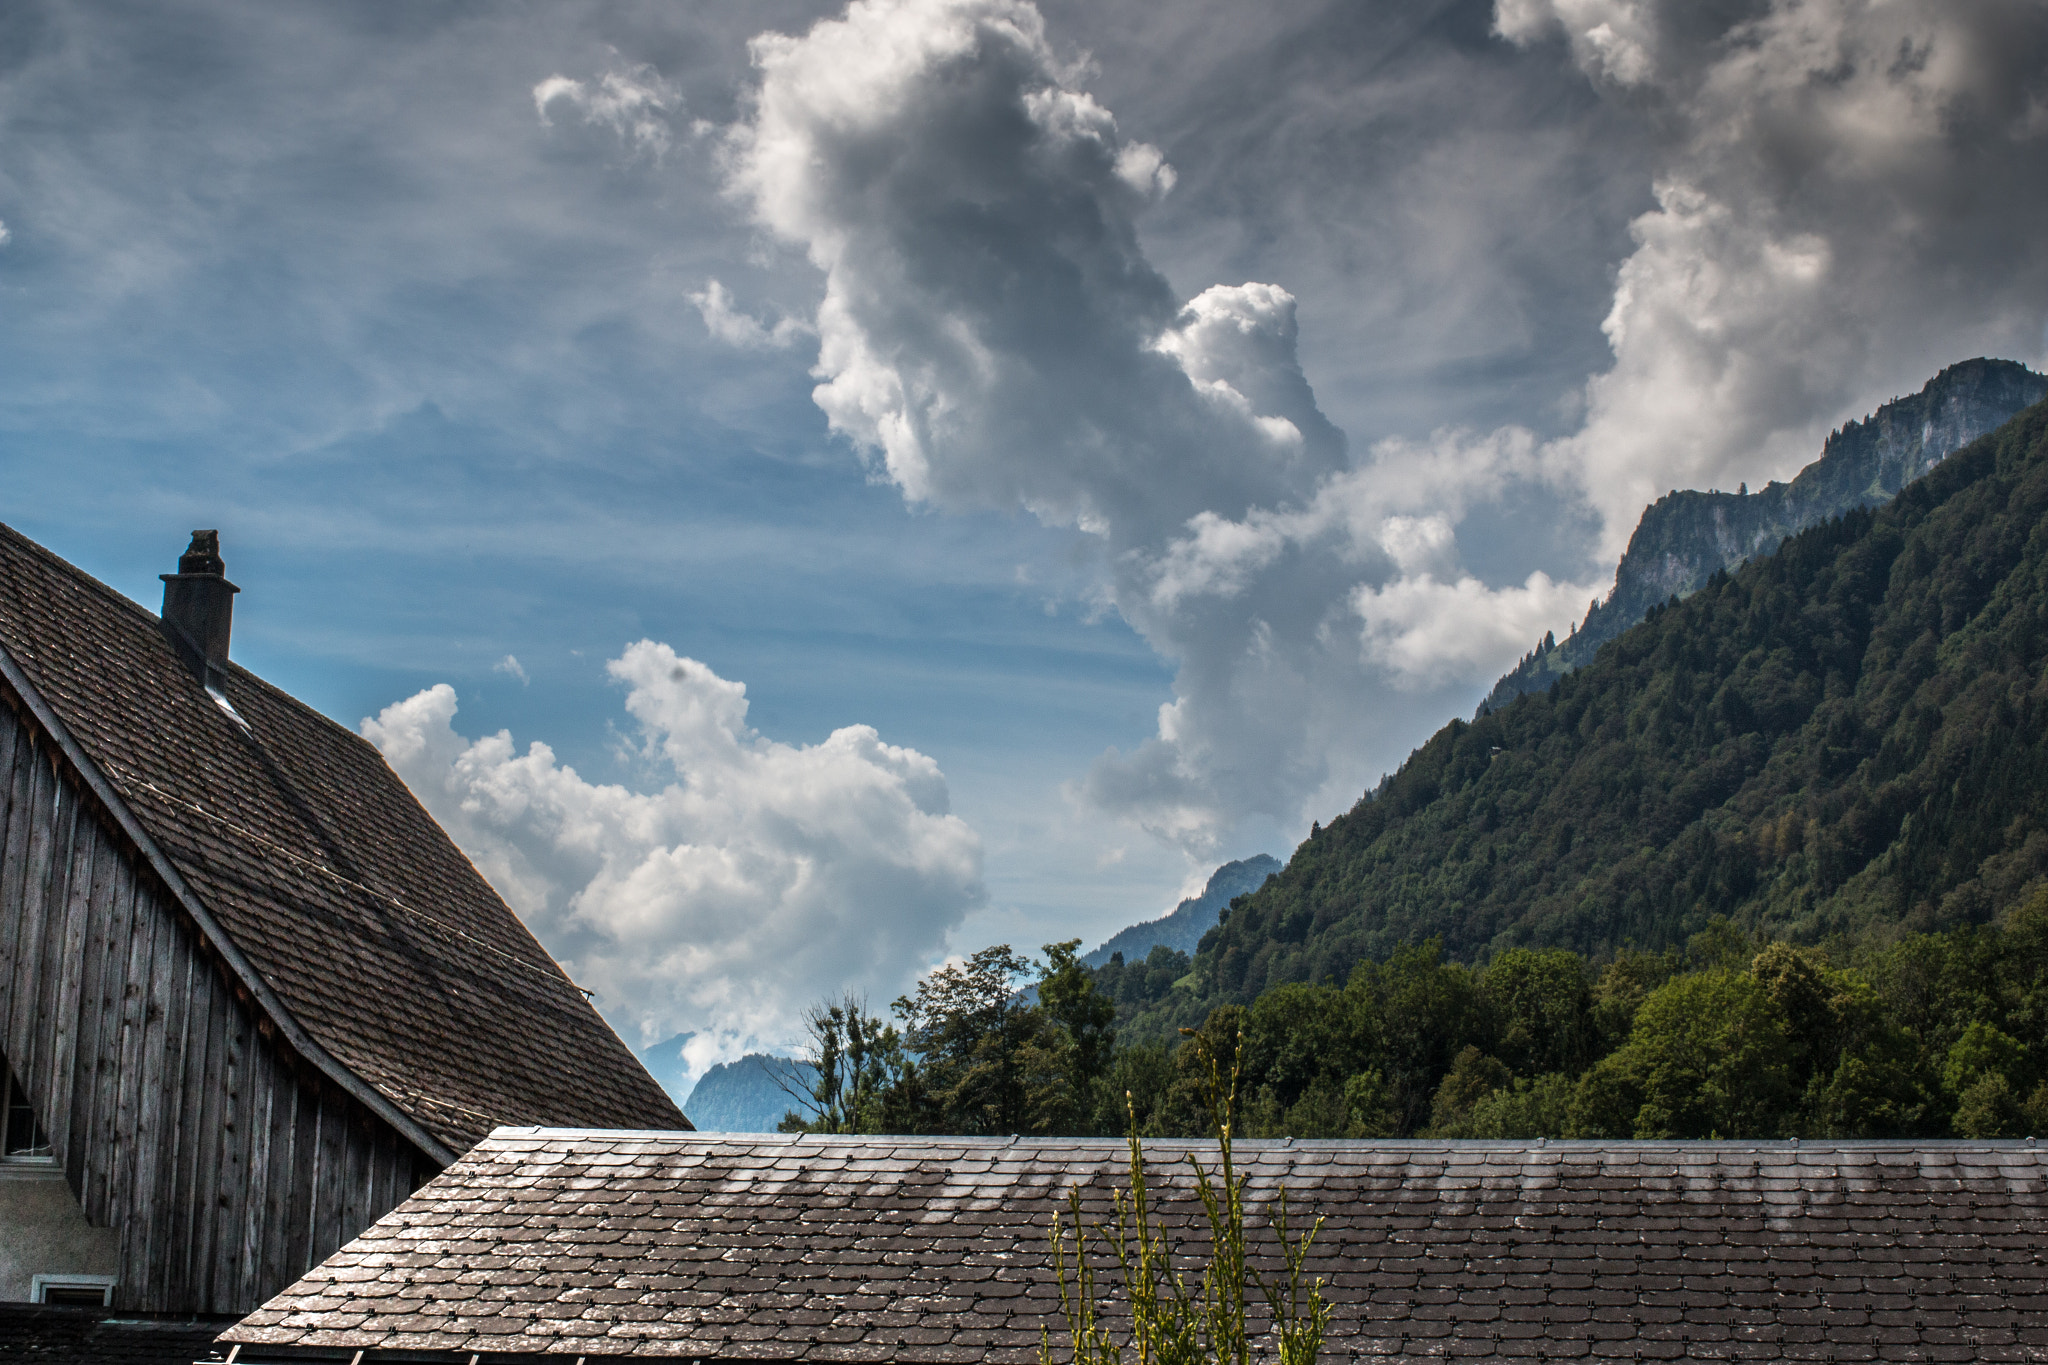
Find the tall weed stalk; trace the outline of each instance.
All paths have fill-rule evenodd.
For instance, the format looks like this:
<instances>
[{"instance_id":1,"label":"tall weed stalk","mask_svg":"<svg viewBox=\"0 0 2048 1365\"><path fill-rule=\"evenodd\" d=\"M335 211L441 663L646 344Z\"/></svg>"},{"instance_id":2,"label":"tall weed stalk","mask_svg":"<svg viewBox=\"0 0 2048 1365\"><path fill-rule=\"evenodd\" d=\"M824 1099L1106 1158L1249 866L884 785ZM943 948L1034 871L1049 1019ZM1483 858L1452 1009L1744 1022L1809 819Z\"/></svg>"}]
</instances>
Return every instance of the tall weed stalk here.
<instances>
[{"instance_id":1,"label":"tall weed stalk","mask_svg":"<svg viewBox=\"0 0 2048 1365\"><path fill-rule=\"evenodd\" d=\"M1284 1273L1276 1281L1252 1270L1246 1232L1245 1178L1234 1165L1233 1130L1243 1039L1239 1034L1227 1076L1207 1039L1191 1034L1189 1042L1207 1068L1206 1098L1220 1149L1220 1165L1209 1171L1190 1153L1189 1162L1210 1229L1210 1257L1194 1289L1174 1263L1174 1248L1154 1220L1134 1107L1127 1096L1130 1189L1114 1191L1112 1223L1091 1229L1083 1218L1079 1191L1070 1191L1065 1215L1056 1213L1051 1235L1053 1263L1071 1352L1066 1365L1252 1365L1251 1293L1255 1289L1265 1304L1278 1365L1316 1365L1330 1317L1322 1280L1307 1278L1307 1257L1323 1221L1318 1216L1298 1239L1289 1236L1288 1192L1281 1188L1275 1228ZM1122 1292L1129 1314L1129 1331L1121 1341L1101 1314L1105 1300L1089 1257L1090 1235L1105 1243L1116 1264ZM1042 1335L1041 1365L1060 1365L1049 1330Z\"/></svg>"}]
</instances>

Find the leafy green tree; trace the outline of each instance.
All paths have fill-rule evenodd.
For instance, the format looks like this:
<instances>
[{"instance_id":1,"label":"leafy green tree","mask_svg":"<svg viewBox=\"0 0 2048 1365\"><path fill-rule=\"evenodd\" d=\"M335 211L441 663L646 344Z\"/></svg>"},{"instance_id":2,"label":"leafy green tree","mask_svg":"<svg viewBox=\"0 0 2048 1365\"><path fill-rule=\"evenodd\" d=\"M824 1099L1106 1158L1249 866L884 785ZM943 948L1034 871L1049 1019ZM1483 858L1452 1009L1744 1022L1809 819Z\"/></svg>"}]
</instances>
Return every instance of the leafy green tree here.
<instances>
[{"instance_id":1,"label":"leafy green tree","mask_svg":"<svg viewBox=\"0 0 2048 1365\"><path fill-rule=\"evenodd\" d=\"M896 1000L891 1007L903 1022L902 1045L918 1059L922 1082L922 1112L916 1116L917 1131L979 1135L1029 1132L1031 1112L1024 1050L1041 1029L1042 1015L1019 999L1018 984L1031 972L1031 962L1005 945L997 945L972 954L964 964L942 966L919 981L913 993Z\"/></svg>"},{"instance_id":2,"label":"leafy green tree","mask_svg":"<svg viewBox=\"0 0 2048 1365\"><path fill-rule=\"evenodd\" d=\"M1470 1123L1474 1109L1497 1092L1512 1089L1513 1076L1508 1067L1492 1056L1483 1054L1476 1046L1468 1045L1454 1059L1433 1100L1429 1126L1424 1136L1458 1138L1471 1136Z\"/></svg>"},{"instance_id":3,"label":"leafy green tree","mask_svg":"<svg viewBox=\"0 0 2048 1365\"><path fill-rule=\"evenodd\" d=\"M1245 1133L1254 1137L1339 1137L1351 1135L1355 1126L1346 1087L1353 1076L1373 1070L1382 1060L1382 1027L1375 1005L1366 992L1297 984L1278 987L1260 996L1245 1015L1243 1072L1246 1094Z\"/></svg>"},{"instance_id":4,"label":"leafy green tree","mask_svg":"<svg viewBox=\"0 0 2048 1365\"><path fill-rule=\"evenodd\" d=\"M1536 950L1512 947L1496 955L1479 977L1480 994L1498 1034L1493 1051L1512 1071L1525 1076L1548 1072L1580 1073L1598 1056L1600 1039L1584 962L1577 954L1563 949Z\"/></svg>"},{"instance_id":5,"label":"leafy green tree","mask_svg":"<svg viewBox=\"0 0 2048 1365\"><path fill-rule=\"evenodd\" d=\"M2004 1138L2024 1136L2028 1117L2010 1082L2003 1073L1995 1070L1983 1073L1962 1091L1953 1122L1954 1129L1961 1136L1971 1138Z\"/></svg>"},{"instance_id":6,"label":"leafy green tree","mask_svg":"<svg viewBox=\"0 0 2048 1365\"><path fill-rule=\"evenodd\" d=\"M816 1075L808 1092L791 1091L799 1107L786 1113L779 1127L784 1132L853 1133L888 1131L892 1102L900 1104L913 1068L904 1055L897 1029L868 1014L864 1000L850 992L842 1000L814 1006L804 1017L810 1044L805 1058Z\"/></svg>"},{"instance_id":7,"label":"leafy green tree","mask_svg":"<svg viewBox=\"0 0 2048 1365\"><path fill-rule=\"evenodd\" d=\"M1571 1123L1578 1136L1656 1138L1745 1138L1781 1136L1792 1121L1796 1102L1791 1050L1782 1016L1770 1000L1767 989L1748 973L1717 969L1679 976L1650 994L1638 1012L1628 1042L1597 1064L1579 1084L1572 1103Z\"/></svg>"},{"instance_id":8,"label":"leafy green tree","mask_svg":"<svg viewBox=\"0 0 2048 1365\"><path fill-rule=\"evenodd\" d=\"M1075 1133L1087 1131L1098 1107L1096 1086L1110 1060L1114 1042L1115 1002L1097 990L1093 975L1077 958L1080 939L1045 945L1047 960L1038 973L1037 1028L1018 1030L1021 1037L1019 1061L1026 1079L1027 1131L1043 1133Z\"/></svg>"},{"instance_id":9,"label":"leafy green tree","mask_svg":"<svg viewBox=\"0 0 2048 1365\"><path fill-rule=\"evenodd\" d=\"M1603 1055L1626 1040L1632 1028L1636 1012L1651 992L1682 970L1682 959L1675 950L1651 955L1624 946L1600 973L1593 994L1592 1012L1599 1039L1596 1050Z\"/></svg>"},{"instance_id":10,"label":"leafy green tree","mask_svg":"<svg viewBox=\"0 0 2048 1365\"><path fill-rule=\"evenodd\" d=\"M1427 1122L1435 1091L1461 1048L1488 1035L1485 1012L1473 972L1462 964L1444 961L1441 941L1433 939L1397 951L1385 964L1365 963L1354 974L1352 986L1373 1003L1385 1033L1384 1070L1399 1133L1413 1134Z\"/></svg>"},{"instance_id":11,"label":"leafy green tree","mask_svg":"<svg viewBox=\"0 0 2048 1365\"><path fill-rule=\"evenodd\" d=\"M1569 1111L1572 1094L1572 1079L1555 1071L1533 1078L1515 1078L1511 1087L1495 1090L1475 1104L1465 1125L1465 1136L1484 1139L1527 1140L1542 1137L1563 1137L1569 1130Z\"/></svg>"}]
</instances>

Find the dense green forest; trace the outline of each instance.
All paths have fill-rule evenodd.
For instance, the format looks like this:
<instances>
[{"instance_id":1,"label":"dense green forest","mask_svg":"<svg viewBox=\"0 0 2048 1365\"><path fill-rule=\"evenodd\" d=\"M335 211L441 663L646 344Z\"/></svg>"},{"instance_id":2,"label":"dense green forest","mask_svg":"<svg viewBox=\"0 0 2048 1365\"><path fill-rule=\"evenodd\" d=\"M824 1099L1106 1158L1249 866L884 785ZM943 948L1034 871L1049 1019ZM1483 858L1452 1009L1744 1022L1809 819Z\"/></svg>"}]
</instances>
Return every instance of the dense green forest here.
<instances>
[{"instance_id":1,"label":"dense green forest","mask_svg":"<svg viewBox=\"0 0 2048 1365\"><path fill-rule=\"evenodd\" d=\"M1643 1137L2023 1136L2048 1129L2048 889L1994 923L1902 937L1837 964L1824 949L1761 941L1725 920L1713 921L1682 950L1618 953L1599 969L1568 949L1507 948L1478 969L1447 960L1434 940L1358 966L1344 984L1282 984L1245 1006L1219 1005L1199 1030L1221 1057L1241 1053L1242 1136ZM1210 1131L1204 1072L1193 1047L1114 1041L1115 1005L1069 943L1049 945L1034 1004L1015 990L1033 966L1004 946L937 973L894 1007L901 1029L846 1001L812 1015L818 1087L784 1128L836 1132L1120 1134L1132 1120L1146 1136L1204 1136Z\"/></svg>"},{"instance_id":2,"label":"dense green forest","mask_svg":"<svg viewBox=\"0 0 2048 1365\"><path fill-rule=\"evenodd\" d=\"M1386 784L1304 842L1284 870L1232 905L1192 958L1166 948L1091 970L1063 943L1034 965L1004 946L928 977L885 1024L849 1000L812 1017L819 1087L789 1125L836 1131L1113 1133L1202 1134L1205 1114L1182 1034L1198 1028L1219 1051L1242 1045L1247 1136L1683 1137L2024 1135L2048 1127L2048 478L2048 403L1953 455L1879 510L1848 513L1660 608L1547 690L1435 734Z\"/></svg>"},{"instance_id":3,"label":"dense green forest","mask_svg":"<svg viewBox=\"0 0 2048 1365\"><path fill-rule=\"evenodd\" d=\"M1356 965L1434 936L1452 957L1475 962L1510 947L1560 946L1601 958L1627 945L1648 952L1681 946L1715 916L1798 943L1820 943L1979 922L2025 898L2048 869L2048 682L2048 405L2038 405L1946 461L1876 512L1859 511L1788 539L1779 552L1715 577L1603 647L1593 663L1477 721L1447 724L1373 796L1312 834L1281 873L1233 907L1200 946L1184 985L1126 1026L1157 1038L1286 982L1344 981Z\"/></svg>"}]
</instances>

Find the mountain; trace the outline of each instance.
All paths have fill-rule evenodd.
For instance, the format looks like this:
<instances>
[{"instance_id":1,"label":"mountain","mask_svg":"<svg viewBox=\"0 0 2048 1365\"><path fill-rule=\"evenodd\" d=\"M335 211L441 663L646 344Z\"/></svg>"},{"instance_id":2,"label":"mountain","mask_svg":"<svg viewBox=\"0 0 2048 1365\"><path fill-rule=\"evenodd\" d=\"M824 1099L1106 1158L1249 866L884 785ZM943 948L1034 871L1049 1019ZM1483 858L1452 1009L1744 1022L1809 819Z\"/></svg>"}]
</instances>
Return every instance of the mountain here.
<instances>
[{"instance_id":1,"label":"mountain","mask_svg":"<svg viewBox=\"0 0 2048 1365\"><path fill-rule=\"evenodd\" d=\"M688 1096L686 1112L699 1131L716 1132L773 1132L787 1111L800 1107L791 1090L802 1092L812 1083L815 1073L807 1064L762 1053L752 1053L732 1062L712 1065Z\"/></svg>"},{"instance_id":2,"label":"mountain","mask_svg":"<svg viewBox=\"0 0 2048 1365\"><path fill-rule=\"evenodd\" d=\"M1563 946L1602 961L1621 948L1681 947L1715 917L1795 942L1880 941L1907 930L1982 923L2048 882L2048 403L1948 457L1878 509L1858 508L1788 539L1777 552L1713 574L1690 598L1653 609L1580 668L1472 722L1453 721L1424 744L1381 789L1305 840L1283 871L1236 905L1201 943L1186 984L1176 983L1127 1036L1158 1035L1283 982L1343 980L1357 964L1434 937L1453 958L1479 961L1508 946Z\"/></svg>"},{"instance_id":3,"label":"mountain","mask_svg":"<svg viewBox=\"0 0 2048 1365\"><path fill-rule=\"evenodd\" d=\"M640 1051L639 1058L651 1075L681 1104L690 1091L689 1076L691 1069L683 1050L695 1036L694 1032L682 1032ZM686 1111L686 1115L696 1122L695 1116Z\"/></svg>"},{"instance_id":4,"label":"mountain","mask_svg":"<svg viewBox=\"0 0 2048 1365\"><path fill-rule=\"evenodd\" d=\"M1642 619L1651 607L1698 590L1713 573L1774 550L1785 537L1859 507L1879 506L1957 449L1995 429L2048 394L2048 379L2014 362L1979 358L1946 368L1915 395L1893 400L1863 422L1852 421L1829 437L1819 458L1788 483L1773 482L1759 492L1674 491L1646 509L1618 566L1614 588L1605 603L1592 603L1585 619L1564 642L1550 635L1498 682L1481 705L1481 713L1498 709L1520 695L1547 687L1553 679L1590 661L1599 647Z\"/></svg>"},{"instance_id":5,"label":"mountain","mask_svg":"<svg viewBox=\"0 0 2048 1365\"><path fill-rule=\"evenodd\" d=\"M1203 934L1217 923L1222 910L1235 897L1257 890L1269 876L1281 871L1282 864L1270 855L1260 854L1220 866L1211 876L1200 896L1184 899L1165 917L1124 928L1081 960L1090 967L1104 967L1116 953L1133 963L1144 960L1155 946L1162 945L1179 952L1193 954Z\"/></svg>"}]
</instances>

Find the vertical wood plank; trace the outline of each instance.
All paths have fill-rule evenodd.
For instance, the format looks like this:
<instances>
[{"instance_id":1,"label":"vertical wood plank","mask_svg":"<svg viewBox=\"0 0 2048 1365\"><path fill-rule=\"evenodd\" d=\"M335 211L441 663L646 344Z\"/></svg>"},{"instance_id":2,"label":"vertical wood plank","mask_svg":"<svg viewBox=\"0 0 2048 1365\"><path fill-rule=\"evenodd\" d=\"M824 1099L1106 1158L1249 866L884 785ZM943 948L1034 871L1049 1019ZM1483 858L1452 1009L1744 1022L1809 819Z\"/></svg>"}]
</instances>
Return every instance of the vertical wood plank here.
<instances>
[{"instance_id":1,"label":"vertical wood plank","mask_svg":"<svg viewBox=\"0 0 2048 1365\"><path fill-rule=\"evenodd\" d=\"M124 1240L133 1238L135 1225L146 1213L137 1200L144 1148L158 1138L153 1126L142 1121L142 1109L147 1091L146 1060L155 965L153 959L157 941L150 905L138 894L131 866L109 842L103 859L112 867L113 903L128 926L125 977L121 1001L121 1025L113 1127L109 1142L111 1170L108 1197L110 1223L124 1230Z\"/></svg>"},{"instance_id":2,"label":"vertical wood plank","mask_svg":"<svg viewBox=\"0 0 2048 1365\"><path fill-rule=\"evenodd\" d=\"M335 1086L322 1086L315 1231L313 1256L316 1261L323 1260L341 1245L342 1214L341 1191L346 1178L342 1153L347 1121L346 1098Z\"/></svg>"},{"instance_id":3,"label":"vertical wood plank","mask_svg":"<svg viewBox=\"0 0 2048 1365\"><path fill-rule=\"evenodd\" d=\"M267 1065L271 1075L270 1173L265 1182L261 1249L258 1258L263 1278L258 1287L260 1298L269 1298L268 1285L286 1283L297 1275L289 1266L287 1247L293 1191L298 1182L296 1144L299 1079L294 1069L287 1065L275 1047L267 1051Z\"/></svg>"},{"instance_id":4,"label":"vertical wood plank","mask_svg":"<svg viewBox=\"0 0 2048 1365\"><path fill-rule=\"evenodd\" d=\"M0 804L0 854L0 1048L4 1048L15 987L19 922L19 874L16 842L26 815L22 809L21 772L23 730L13 710L10 696L0 689Z\"/></svg>"},{"instance_id":5,"label":"vertical wood plank","mask_svg":"<svg viewBox=\"0 0 2048 1365\"><path fill-rule=\"evenodd\" d=\"M72 1187L91 1218L87 1157L92 1139L95 1061L99 1016L96 999L104 956L105 925L92 915L90 848L88 842L82 907L69 896L52 903L45 943L56 947L44 957L45 997L52 997L50 1051L53 1078L61 1079L61 1090L50 1094L53 1111L45 1125ZM67 875L66 880L77 886L79 878Z\"/></svg>"},{"instance_id":6,"label":"vertical wood plank","mask_svg":"<svg viewBox=\"0 0 2048 1365\"><path fill-rule=\"evenodd\" d=\"M129 987L129 944L133 938L133 905L120 905L110 885L103 900L96 893L91 900L99 935L87 945L98 970L98 984L91 995L98 998L98 1032L92 1043L92 1070L77 1068L82 1086L90 1075L92 1120L86 1134L84 1173L91 1196L80 1195L87 1217L99 1226L109 1226L115 1219L113 1196L116 1169L124 1155L128 1136L121 1129L121 1045L127 1031L127 991Z\"/></svg>"},{"instance_id":7,"label":"vertical wood plank","mask_svg":"<svg viewBox=\"0 0 2048 1365\"><path fill-rule=\"evenodd\" d=\"M309 1067L300 1068L294 1088L295 1098L293 1146L294 1166L289 1199L283 1216L284 1236L281 1272L295 1279L314 1265L312 1225L317 1191L320 1094L325 1081Z\"/></svg>"},{"instance_id":8,"label":"vertical wood plank","mask_svg":"<svg viewBox=\"0 0 2048 1365\"><path fill-rule=\"evenodd\" d=\"M175 1106L167 1083L182 1070L174 1021L178 1003L176 984L182 977L183 955L178 925L157 893L152 879L130 864L136 899L150 908L147 922L152 942L144 1040L140 1070L131 1232L125 1240L124 1255L133 1267L123 1275L137 1286L134 1306L145 1311L165 1311L165 1267L160 1226L168 1215L168 1174L176 1149Z\"/></svg>"},{"instance_id":9,"label":"vertical wood plank","mask_svg":"<svg viewBox=\"0 0 2048 1365\"><path fill-rule=\"evenodd\" d=\"M52 809L54 773L50 769L47 749L40 745L31 771L29 804L32 811L22 893L22 957L25 970L17 976L18 992L7 1050L13 1068L39 1104L39 1117L48 1104L45 1083L37 1071L36 1033L46 967L44 933L49 910L48 891L50 861L55 822Z\"/></svg>"},{"instance_id":10,"label":"vertical wood plank","mask_svg":"<svg viewBox=\"0 0 2048 1365\"><path fill-rule=\"evenodd\" d=\"M222 1069L219 1172L216 1201L218 1212L213 1261L213 1311L233 1313L240 1301L241 1285L242 1222L248 1200L249 1141L251 1134L247 1072L250 1029L239 999L228 1000Z\"/></svg>"},{"instance_id":11,"label":"vertical wood plank","mask_svg":"<svg viewBox=\"0 0 2048 1365\"><path fill-rule=\"evenodd\" d=\"M43 939L43 983L38 993L37 1049L45 1121L67 1122L75 1076L73 1065L81 997L81 974L91 929L90 902L91 844L78 838L78 801L53 768L52 797L54 815ZM66 1174L74 1193L83 1198L79 1168L67 1165Z\"/></svg>"},{"instance_id":12,"label":"vertical wood plank","mask_svg":"<svg viewBox=\"0 0 2048 1365\"><path fill-rule=\"evenodd\" d=\"M0 1046L18 1066L25 1064L27 1050L24 1045L32 1015L31 993L38 948L33 919L31 865L35 831L38 825L36 769L39 755L32 736L24 734L11 778L13 786L5 865L0 871L0 913L6 914L14 946L6 1014L0 1016Z\"/></svg>"},{"instance_id":13,"label":"vertical wood plank","mask_svg":"<svg viewBox=\"0 0 2048 1365\"><path fill-rule=\"evenodd\" d=\"M260 1028L247 1032L248 1045L244 1057L244 1107L247 1156L237 1234L238 1275L234 1286L238 1305L260 1303L255 1296L262 1277L263 1215L269 1190L272 1123L275 1095L268 1055L261 1045Z\"/></svg>"},{"instance_id":14,"label":"vertical wood plank","mask_svg":"<svg viewBox=\"0 0 2048 1365\"><path fill-rule=\"evenodd\" d=\"M124 907L117 902L111 869L114 857L101 857L93 820L78 822L76 842L84 854L74 861L75 886L85 894L71 894L62 959L72 965L62 1012L76 1020L58 1073L69 1075L79 1100L69 1106L74 1128L70 1150L75 1189L91 1223L102 1228L116 1224L110 1200L121 1132L115 1128L113 1086L119 1079L121 1035L121 983L127 974ZM72 791L74 811L81 807Z\"/></svg>"},{"instance_id":15,"label":"vertical wood plank","mask_svg":"<svg viewBox=\"0 0 2048 1365\"><path fill-rule=\"evenodd\" d=\"M225 1067L227 1016L231 1004L224 989L216 987L207 993L201 1058L192 1092L197 1110L195 1125L198 1140L192 1144L193 1177L188 1261L193 1301L208 1312L215 1311L214 1239L218 1221L217 1203L221 1177L223 1085L220 1081Z\"/></svg>"},{"instance_id":16,"label":"vertical wood plank","mask_svg":"<svg viewBox=\"0 0 2048 1365\"><path fill-rule=\"evenodd\" d=\"M98 1108L102 1036L106 1026L102 994L108 970L110 928L103 886L94 891L92 862L88 857L83 879L85 894L82 907L68 897L63 918L65 976L60 989L59 1015L69 1022L55 1043L57 1074L66 1078L70 1094L58 1127L52 1129L52 1137L90 1219L94 1214L92 1160L102 1120ZM90 840L79 840L90 850Z\"/></svg>"},{"instance_id":17,"label":"vertical wood plank","mask_svg":"<svg viewBox=\"0 0 2048 1365\"><path fill-rule=\"evenodd\" d=\"M347 1181L340 1241L345 1243L375 1219L370 1210L369 1188L370 1168L369 1156L373 1137L372 1116L358 1103L351 1100L349 1106Z\"/></svg>"},{"instance_id":18,"label":"vertical wood plank","mask_svg":"<svg viewBox=\"0 0 2048 1365\"><path fill-rule=\"evenodd\" d=\"M200 1301L191 1262L192 1226L196 1204L196 1166L208 1003L206 980L210 970L193 937L180 934L180 1001L176 1012L179 1061L166 1098L167 1108L176 1111L171 1123L176 1136L166 1160L168 1198L156 1236L162 1247L164 1293L171 1301L182 1304Z\"/></svg>"}]
</instances>

